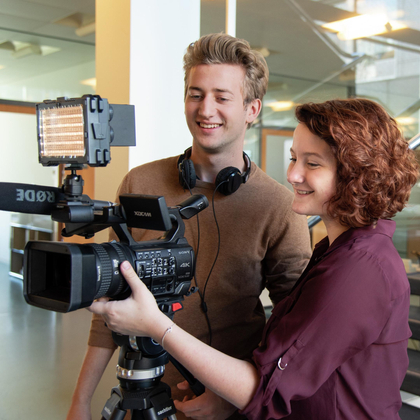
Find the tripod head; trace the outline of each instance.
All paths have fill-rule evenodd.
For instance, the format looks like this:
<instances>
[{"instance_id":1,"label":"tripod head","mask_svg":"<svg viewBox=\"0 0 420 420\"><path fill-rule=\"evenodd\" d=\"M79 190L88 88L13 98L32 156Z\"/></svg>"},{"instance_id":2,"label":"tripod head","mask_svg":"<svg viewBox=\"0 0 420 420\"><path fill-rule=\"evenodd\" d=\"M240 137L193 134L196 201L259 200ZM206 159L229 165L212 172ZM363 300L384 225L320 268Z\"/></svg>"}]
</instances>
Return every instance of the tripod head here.
<instances>
[{"instance_id":1,"label":"tripod head","mask_svg":"<svg viewBox=\"0 0 420 420\"><path fill-rule=\"evenodd\" d=\"M120 348L117 369L117 375L120 385L112 389L111 394L102 412L103 419L110 420L123 420L127 410L132 410L132 420L160 420L166 418L176 420L176 410L171 397L171 388L161 380L165 371L165 366L170 360L189 383L192 390L198 396L204 392L204 386L193 377L186 369L167 353L161 345L149 337L127 336L112 332L114 341ZM169 318L173 319L175 312L182 309L181 297L170 301L158 302L158 306Z\"/></svg>"}]
</instances>

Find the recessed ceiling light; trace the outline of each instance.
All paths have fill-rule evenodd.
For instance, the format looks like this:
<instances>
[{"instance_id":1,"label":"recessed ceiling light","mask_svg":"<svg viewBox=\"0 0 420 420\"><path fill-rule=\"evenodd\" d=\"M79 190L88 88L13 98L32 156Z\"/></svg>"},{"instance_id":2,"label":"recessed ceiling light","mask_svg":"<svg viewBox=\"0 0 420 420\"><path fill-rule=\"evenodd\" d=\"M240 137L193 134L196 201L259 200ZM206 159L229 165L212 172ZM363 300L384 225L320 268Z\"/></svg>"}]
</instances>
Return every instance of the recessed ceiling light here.
<instances>
[{"instance_id":1,"label":"recessed ceiling light","mask_svg":"<svg viewBox=\"0 0 420 420\"><path fill-rule=\"evenodd\" d=\"M413 117L397 117L396 120L400 125L409 125L417 123L417 119Z\"/></svg>"},{"instance_id":2,"label":"recessed ceiling light","mask_svg":"<svg viewBox=\"0 0 420 420\"><path fill-rule=\"evenodd\" d=\"M266 106L271 107L273 111L277 112L286 111L292 109L294 106L295 105L293 101L274 101L276 102L271 102L266 104Z\"/></svg>"},{"instance_id":3,"label":"recessed ceiling light","mask_svg":"<svg viewBox=\"0 0 420 420\"><path fill-rule=\"evenodd\" d=\"M80 84L90 86L94 88L96 88L96 78L89 78L91 79L86 79L80 82Z\"/></svg>"},{"instance_id":4,"label":"recessed ceiling light","mask_svg":"<svg viewBox=\"0 0 420 420\"><path fill-rule=\"evenodd\" d=\"M338 38L342 40L348 40L362 38L381 34L401 29L407 28L407 26L400 22L396 21L389 21L385 14L367 14L329 23L322 25L323 28L329 29L337 33Z\"/></svg>"}]
</instances>

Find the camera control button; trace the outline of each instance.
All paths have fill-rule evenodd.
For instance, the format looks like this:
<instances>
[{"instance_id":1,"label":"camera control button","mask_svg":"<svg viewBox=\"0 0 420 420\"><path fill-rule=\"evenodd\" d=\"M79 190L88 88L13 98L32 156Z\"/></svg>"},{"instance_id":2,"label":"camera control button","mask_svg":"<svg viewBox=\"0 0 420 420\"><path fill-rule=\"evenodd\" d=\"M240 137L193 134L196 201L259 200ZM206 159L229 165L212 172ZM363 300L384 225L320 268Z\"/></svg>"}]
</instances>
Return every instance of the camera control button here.
<instances>
[{"instance_id":1,"label":"camera control button","mask_svg":"<svg viewBox=\"0 0 420 420\"><path fill-rule=\"evenodd\" d=\"M172 311L175 312L179 310L183 309L183 307L181 303L179 302L177 302L172 304Z\"/></svg>"},{"instance_id":2,"label":"camera control button","mask_svg":"<svg viewBox=\"0 0 420 420\"><path fill-rule=\"evenodd\" d=\"M144 270L145 272L144 265L139 263L140 262L136 262L136 270L137 274L139 277L143 277L144 275Z\"/></svg>"}]
</instances>

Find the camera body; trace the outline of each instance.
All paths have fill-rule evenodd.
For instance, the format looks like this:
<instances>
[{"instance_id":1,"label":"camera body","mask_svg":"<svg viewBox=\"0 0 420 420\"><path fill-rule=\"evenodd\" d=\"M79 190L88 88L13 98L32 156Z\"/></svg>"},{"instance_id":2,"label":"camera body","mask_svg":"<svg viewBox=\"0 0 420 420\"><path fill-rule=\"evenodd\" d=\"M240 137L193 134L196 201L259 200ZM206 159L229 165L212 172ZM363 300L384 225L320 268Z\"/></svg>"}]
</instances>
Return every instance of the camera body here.
<instances>
[{"instance_id":1,"label":"camera body","mask_svg":"<svg viewBox=\"0 0 420 420\"><path fill-rule=\"evenodd\" d=\"M102 215L95 215L101 220L90 222L84 225L70 223L67 227L89 232L95 227L112 226L120 241L100 244L82 244L58 242L29 241L25 247L24 258L24 296L28 304L59 312L68 312L92 305L93 300L103 297L118 299L126 298L131 292L119 268L120 264L126 260L130 262L138 275L154 296L162 309L165 303L182 300L189 291L194 273L194 253L184 237L185 226L182 219L191 217L209 205L206 196L195 195L174 208L167 208L163 197L136 195L120 196L120 201L126 205L117 205L104 208ZM166 231L165 237L155 241L139 242L134 241L127 227L127 223L133 227L147 228L151 226L155 229ZM104 213L109 222L104 222Z\"/></svg>"},{"instance_id":2,"label":"camera body","mask_svg":"<svg viewBox=\"0 0 420 420\"><path fill-rule=\"evenodd\" d=\"M37 241L29 241L25 247L24 278L24 295L27 303L50 310L61 312L68 312L89 306L96 299L103 297L121 299L129 296L130 290L119 269L120 263L125 260L129 261L140 278L150 290L158 302L180 297L186 295L190 287L194 271L194 254L190 245L167 244L163 247L155 245L144 246L140 243L134 246L118 243L90 244L56 243Z\"/></svg>"}]
</instances>

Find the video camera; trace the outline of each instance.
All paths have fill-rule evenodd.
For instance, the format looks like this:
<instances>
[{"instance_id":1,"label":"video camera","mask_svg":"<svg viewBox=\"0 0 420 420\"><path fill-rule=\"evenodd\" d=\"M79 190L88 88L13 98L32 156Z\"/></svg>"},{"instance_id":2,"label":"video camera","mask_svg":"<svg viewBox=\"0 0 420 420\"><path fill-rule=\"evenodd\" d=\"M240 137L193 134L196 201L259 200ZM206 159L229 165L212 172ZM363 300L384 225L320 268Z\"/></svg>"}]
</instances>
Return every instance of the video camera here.
<instances>
[{"instance_id":1,"label":"video camera","mask_svg":"<svg viewBox=\"0 0 420 420\"><path fill-rule=\"evenodd\" d=\"M95 95L86 95L81 98L59 98L55 101L48 100L36 105L38 132L39 161L44 166L63 164L69 165L64 169L71 171L60 188L24 184L0 183L0 188L3 193L0 199L0 209L33 214L50 214L53 221L64 223L63 236L79 235L88 238L104 228L112 227L120 241L101 244L80 244L57 242L31 241L27 243L24 253L24 297L29 304L53 311L67 312L88 306L96 299L104 296L119 299L129 296L130 290L119 270L120 263L126 259L130 262L140 278L153 294L161 309L170 314L172 303L178 301L188 294L194 272L194 253L184 237L184 219L190 218L208 206L206 196L194 195L175 207L167 208L164 197L139 195L121 195L119 204L94 200L83 194L83 178L76 172L86 166L106 166L110 160L110 146L135 146L134 105L110 105L107 100ZM155 241L135 242L127 228L139 228L166 231L165 236Z\"/></svg>"}]
</instances>

